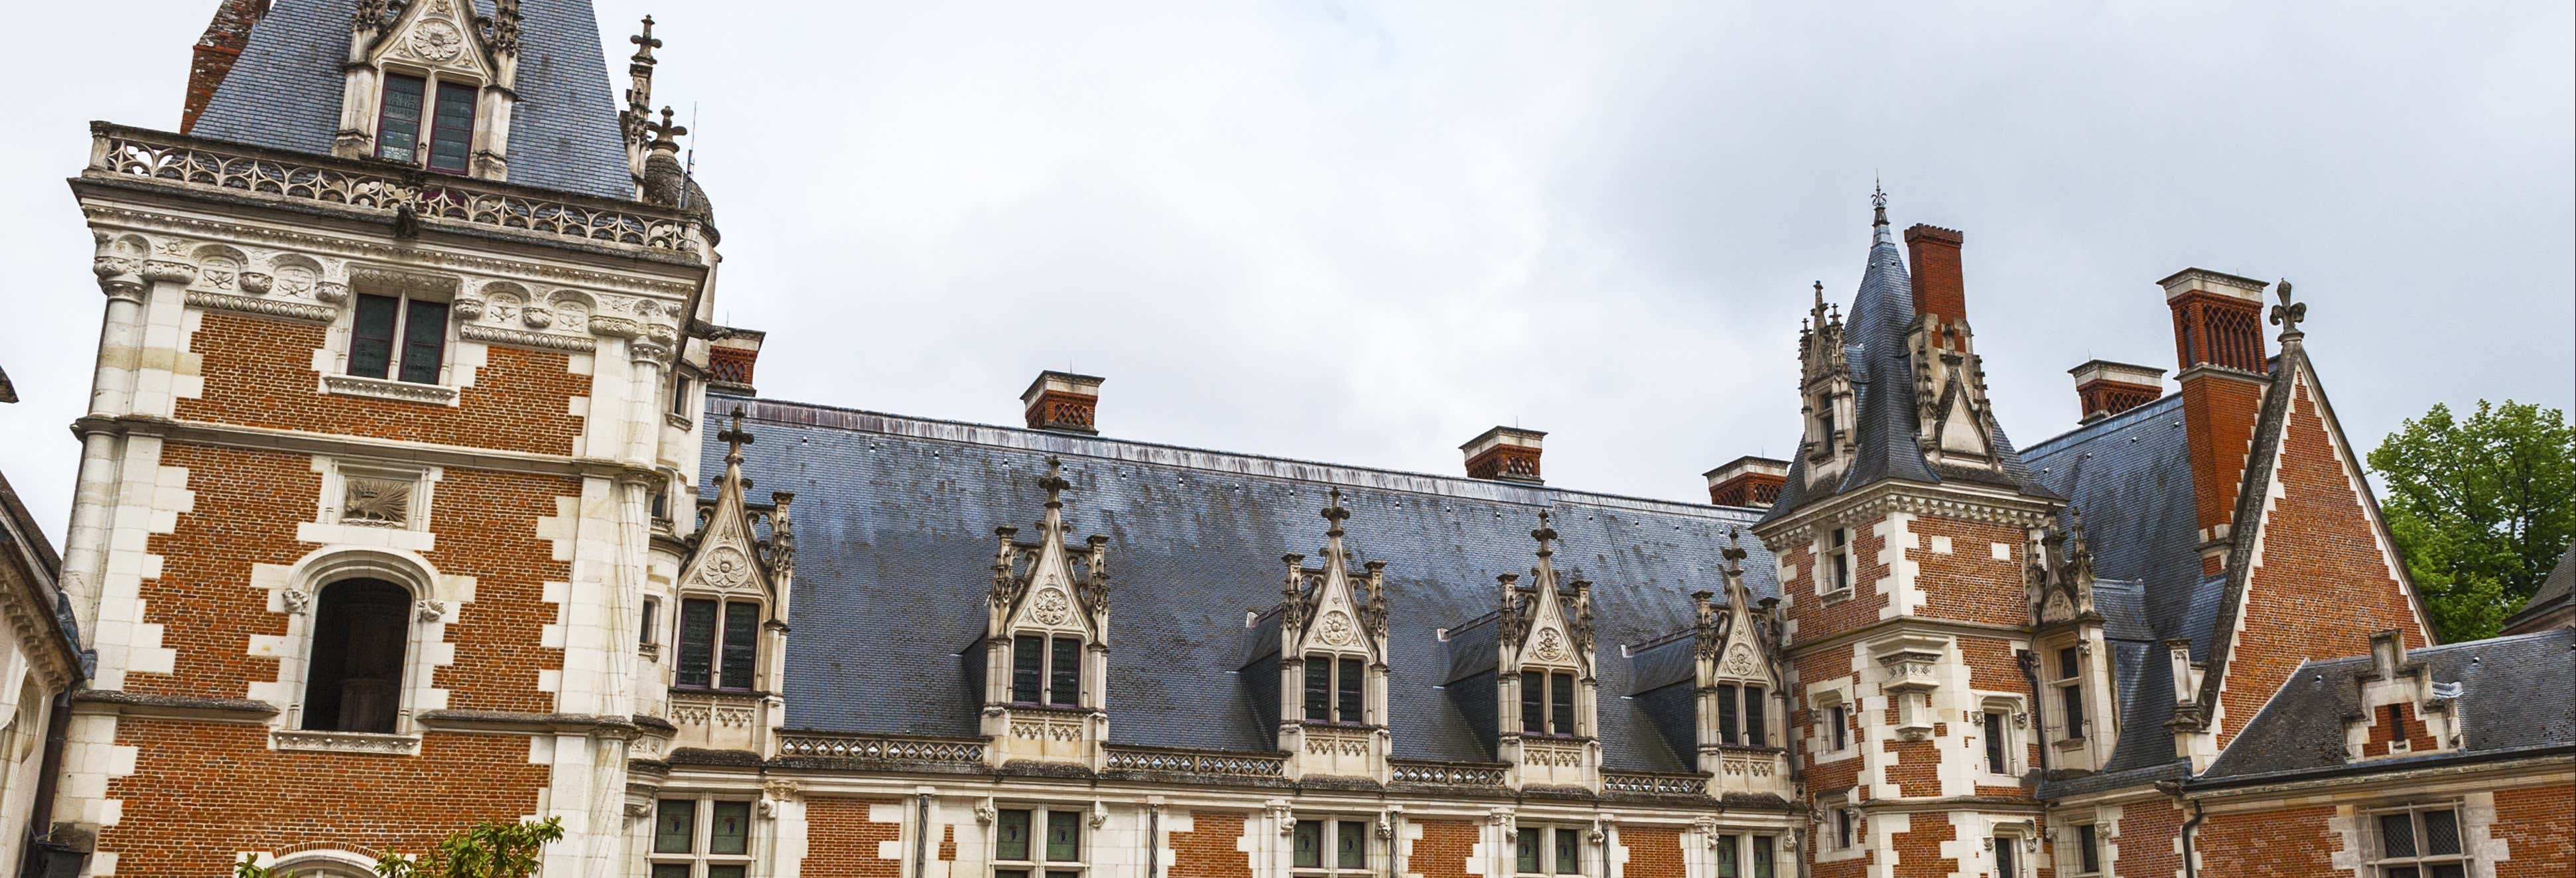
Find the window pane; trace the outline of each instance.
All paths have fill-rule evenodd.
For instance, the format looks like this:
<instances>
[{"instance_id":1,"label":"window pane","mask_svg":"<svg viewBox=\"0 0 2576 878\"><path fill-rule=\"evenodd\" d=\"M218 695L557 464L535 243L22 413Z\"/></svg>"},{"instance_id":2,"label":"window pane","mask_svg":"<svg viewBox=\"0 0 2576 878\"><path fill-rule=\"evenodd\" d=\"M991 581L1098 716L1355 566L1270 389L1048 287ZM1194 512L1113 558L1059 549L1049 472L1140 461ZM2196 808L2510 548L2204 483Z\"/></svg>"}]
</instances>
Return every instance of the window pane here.
<instances>
[{"instance_id":1,"label":"window pane","mask_svg":"<svg viewBox=\"0 0 2576 878\"><path fill-rule=\"evenodd\" d=\"M1030 872L1025 869L996 869L993 874L995 878L1028 878Z\"/></svg>"},{"instance_id":2,"label":"window pane","mask_svg":"<svg viewBox=\"0 0 2576 878\"><path fill-rule=\"evenodd\" d=\"M2008 773L2004 735L2003 714L1988 711L1983 716L1984 723L1986 766L1990 773L2001 774Z\"/></svg>"},{"instance_id":3,"label":"window pane","mask_svg":"<svg viewBox=\"0 0 2576 878\"><path fill-rule=\"evenodd\" d=\"M2062 680L2078 677L2079 661L2079 651L2073 648L2066 648L2058 651L2058 678Z\"/></svg>"},{"instance_id":4,"label":"window pane","mask_svg":"<svg viewBox=\"0 0 2576 878\"><path fill-rule=\"evenodd\" d=\"M1560 673L1551 675L1551 733L1562 735L1576 734L1577 728L1575 720L1574 697L1576 688L1574 678L1571 674Z\"/></svg>"},{"instance_id":5,"label":"window pane","mask_svg":"<svg viewBox=\"0 0 2576 878\"><path fill-rule=\"evenodd\" d=\"M398 586L375 579L350 579L332 583L324 588L315 615L313 644L305 692L303 727L308 729L382 733L394 733L399 709L404 652L411 602L410 593Z\"/></svg>"},{"instance_id":6,"label":"window pane","mask_svg":"<svg viewBox=\"0 0 2576 878\"><path fill-rule=\"evenodd\" d=\"M1849 590L1851 583L1849 556L1846 552L1837 551L1832 558L1832 590L1839 591Z\"/></svg>"},{"instance_id":7,"label":"window pane","mask_svg":"<svg viewBox=\"0 0 2576 878\"><path fill-rule=\"evenodd\" d=\"M1838 847L1847 849L1854 845L1854 820L1852 812L1847 810L1837 811L1838 831Z\"/></svg>"},{"instance_id":8,"label":"window pane","mask_svg":"<svg viewBox=\"0 0 2576 878\"><path fill-rule=\"evenodd\" d=\"M745 854L748 850L750 802L725 801L711 803L710 854Z\"/></svg>"},{"instance_id":9,"label":"window pane","mask_svg":"<svg viewBox=\"0 0 2576 878\"><path fill-rule=\"evenodd\" d=\"M1355 658L1342 658L1337 663L1336 688L1337 720L1344 723L1360 723L1366 721L1362 687L1366 678L1362 660Z\"/></svg>"},{"instance_id":10,"label":"window pane","mask_svg":"<svg viewBox=\"0 0 2576 878\"><path fill-rule=\"evenodd\" d=\"M1555 873L1561 875L1575 875L1580 873L1580 854L1578 830L1563 828L1553 829L1555 852Z\"/></svg>"},{"instance_id":11,"label":"window pane","mask_svg":"<svg viewBox=\"0 0 2576 878\"><path fill-rule=\"evenodd\" d=\"M2100 871L2097 831L2095 825L2077 825L2078 845L2082 871L2086 873L2096 873Z\"/></svg>"},{"instance_id":12,"label":"window pane","mask_svg":"<svg viewBox=\"0 0 2576 878\"><path fill-rule=\"evenodd\" d=\"M722 648L722 662L717 681L723 688L740 690L753 688L755 683L760 607L754 603L735 602L726 604Z\"/></svg>"},{"instance_id":13,"label":"window pane","mask_svg":"<svg viewBox=\"0 0 2576 878\"><path fill-rule=\"evenodd\" d=\"M1752 878L1774 878L1775 872L1774 854L1775 846L1773 836L1754 836L1749 839L1753 863Z\"/></svg>"},{"instance_id":14,"label":"window pane","mask_svg":"<svg viewBox=\"0 0 2576 878\"><path fill-rule=\"evenodd\" d=\"M1719 836L1716 840L1716 853L1717 875L1721 878L1738 878L1738 838L1734 836Z\"/></svg>"},{"instance_id":15,"label":"window pane","mask_svg":"<svg viewBox=\"0 0 2576 878\"><path fill-rule=\"evenodd\" d=\"M2384 857L2411 857L2416 855L2416 848L2410 815L2405 813L2379 815L2379 821Z\"/></svg>"},{"instance_id":16,"label":"window pane","mask_svg":"<svg viewBox=\"0 0 2576 878\"><path fill-rule=\"evenodd\" d=\"M385 81L379 126L377 154L379 158L408 164L414 162L421 112L426 82L418 77L391 74Z\"/></svg>"},{"instance_id":17,"label":"window pane","mask_svg":"<svg viewBox=\"0 0 2576 878\"><path fill-rule=\"evenodd\" d=\"M349 362L349 374L365 377L386 378L391 360L394 336L400 301L395 297L361 294L356 297Z\"/></svg>"},{"instance_id":18,"label":"window pane","mask_svg":"<svg viewBox=\"0 0 2576 878\"><path fill-rule=\"evenodd\" d=\"M1330 721L1331 681L1332 663L1324 656L1311 656L1303 663L1304 693L1304 718L1309 721L1321 722Z\"/></svg>"},{"instance_id":19,"label":"window pane","mask_svg":"<svg viewBox=\"0 0 2576 878\"><path fill-rule=\"evenodd\" d=\"M2404 741L2409 737L2404 714L2399 705L2391 704L2384 707L2393 740Z\"/></svg>"},{"instance_id":20,"label":"window pane","mask_svg":"<svg viewBox=\"0 0 2576 878\"><path fill-rule=\"evenodd\" d=\"M713 600L683 600L679 636L679 645L675 681L677 686L702 688L711 685L713 656L717 619L717 605Z\"/></svg>"},{"instance_id":21,"label":"window pane","mask_svg":"<svg viewBox=\"0 0 2576 878\"><path fill-rule=\"evenodd\" d=\"M648 600L644 602L639 628L639 644L652 644L656 642L656 629L658 617L658 602Z\"/></svg>"},{"instance_id":22,"label":"window pane","mask_svg":"<svg viewBox=\"0 0 2576 878\"><path fill-rule=\"evenodd\" d=\"M466 84L442 82L439 86L428 165L434 169L461 172L466 171L475 112L476 88Z\"/></svg>"},{"instance_id":23,"label":"window pane","mask_svg":"<svg viewBox=\"0 0 2576 878\"><path fill-rule=\"evenodd\" d=\"M652 878L690 878L691 866L684 864L654 864L650 874Z\"/></svg>"},{"instance_id":24,"label":"window pane","mask_svg":"<svg viewBox=\"0 0 2576 878\"><path fill-rule=\"evenodd\" d=\"M1044 639L1037 636L1024 635L1014 638L1012 653L1013 668L1010 701L1017 703L1035 704L1040 701L1044 656Z\"/></svg>"},{"instance_id":25,"label":"window pane","mask_svg":"<svg viewBox=\"0 0 2576 878\"><path fill-rule=\"evenodd\" d=\"M2411 866L2390 867L2382 874L2387 878L2421 878L2421 873L2417 867Z\"/></svg>"},{"instance_id":26,"label":"window pane","mask_svg":"<svg viewBox=\"0 0 2576 878\"><path fill-rule=\"evenodd\" d=\"M1046 859L1051 862L1075 862L1081 860L1081 827L1085 816L1078 812L1049 812L1047 822Z\"/></svg>"},{"instance_id":27,"label":"window pane","mask_svg":"<svg viewBox=\"0 0 2576 878\"><path fill-rule=\"evenodd\" d=\"M2016 840L2008 837L1997 837L1992 840L1996 856L1998 878L2019 878L2021 872L2018 870Z\"/></svg>"},{"instance_id":28,"label":"window pane","mask_svg":"<svg viewBox=\"0 0 2576 878\"><path fill-rule=\"evenodd\" d=\"M1049 687L1049 704L1061 706L1076 706L1080 704L1080 691L1082 672L1082 642L1077 638L1060 636L1053 639Z\"/></svg>"},{"instance_id":29,"label":"window pane","mask_svg":"<svg viewBox=\"0 0 2576 878\"><path fill-rule=\"evenodd\" d=\"M2066 686L2061 689L2062 708L2065 719L2065 735L2071 738L2080 738L2085 736L2085 709L2081 686Z\"/></svg>"},{"instance_id":30,"label":"window pane","mask_svg":"<svg viewBox=\"0 0 2576 878\"><path fill-rule=\"evenodd\" d=\"M1729 685L1718 685L1716 695L1718 717L1719 743L1730 745L1737 743L1739 736L1738 695L1736 687Z\"/></svg>"},{"instance_id":31,"label":"window pane","mask_svg":"<svg viewBox=\"0 0 2576 878\"><path fill-rule=\"evenodd\" d=\"M999 813L996 823L996 859L1008 861L1026 861L1030 859L1030 844L1031 812L1026 810L1004 810Z\"/></svg>"},{"instance_id":32,"label":"window pane","mask_svg":"<svg viewBox=\"0 0 2576 878\"><path fill-rule=\"evenodd\" d=\"M1849 743L1848 713L1845 707L1841 705L1835 705L1830 710L1830 720L1833 726L1832 740L1834 749L1838 751L1847 747Z\"/></svg>"},{"instance_id":33,"label":"window pane","mask_svg":"<svg viewBox=\"0 0 2576 878\"><path fill-rule=\"evenodd\" d=\"M655 853L692 853L695 834L696 800L661 800L658 807L654 846Z\"/></svg>"},{"instance_id":34,"label":"window pane","mask_svg":"<svg viewBox=\"0 0 2576 878\"><path fill-rule=\"evenodd\" d=\"M709 865L706 878L745 878L746 870L745 865Z\"/></svg>"},{"instance_id":35,"label":"window pane","mask_svg":"<svg viewBox=\"0 0 2576 878\"><path fill-rule=\"evenodd\" d=\"M409 300L405 321L400 380L413 383L438 383L449 305L441 302Z\"/></svg>"},{"instance_id":36,"label":"window pane","mask_svg":"<svg viewBox=\"0 0 2576 878\"><path fill-rule=\"evenodd\" d=\"M1066 870L1061 871L1057 870L1051 870L1044 873L1046 878L1080 878L1082 872Z\"/></svg>"},{"instance_id":37,"label":"window pane","mask_svg":"<svg viewBox=\"0 0 2576 878\"><path fill-rule=\"evenodd\" d=\"M1368 824L1358 821L1342 821L1337 824L1337 843L1336 866L1343 869L1360 869L1366 867Z\"/></svg>"},{"instance_id":38,"label":"window pane","mask_svg":"<svg viewBox=\"0 0 2576 878\"><path fill-rule=\"evenodd\" d=\"M1321 868L1323 864L1322 848L1324 828L1322 822L1311 820L1300 820L1293 827L1293 859L1292 864L1294 868Z\"/></svg>"},{"instance_id":39,"label":"window pane","mask_svg":"<svg viewBox=\"0 0 2576 878\"><path fill-rule=\"evenodd\" d=\"M1540 869L1541 860L1540 845L1540 830L1536 828L1521 828L1517 830L1516 871L1522 873L1537 874Z\"/></svg>"},{"instance_id":40,"label":"window pane","mask_svg":"<svg viewBox=\"0 0 2576 878\"><path fill-rule=\"evenodd\" d=\"M1765 700L1765 691L1758 687L1748 686L1743 689L1745 722L1743 743L1748 746L1767 746Z\"/></svg>"},{"instance_id":41,"label":"window pane","mask_svg":"<svg viewBox=\"0 0 2576 878\"><path fill-rule=\"evenodd\" d=\"M2428 855L2458 855L2461 851L2455 812L2448 810L2422 812L2424 849Z\"/></svg>"},{"instance_id":42,"label":"window pane","mask_svg":"<svg viewBox=\"0 0 2576 878\"><path fill-rule=\"evenodd\" d=\"M2465 863L2444 863L2442 864L2434 864L2429 867L2431 878L2466 878Z\"/></svg>"},{"instance_id":43,"label":"window pane","mask_svg":"<svg viewBox=\"0 0 2576 878\"><path fill-rule=\"evenodd\" d=\"M1522 731L1526 733L1544 733L1544 703L1545 674L1533 671L1521 673L1519 682L1521 710Z\"/></svg>"}]
</instances>

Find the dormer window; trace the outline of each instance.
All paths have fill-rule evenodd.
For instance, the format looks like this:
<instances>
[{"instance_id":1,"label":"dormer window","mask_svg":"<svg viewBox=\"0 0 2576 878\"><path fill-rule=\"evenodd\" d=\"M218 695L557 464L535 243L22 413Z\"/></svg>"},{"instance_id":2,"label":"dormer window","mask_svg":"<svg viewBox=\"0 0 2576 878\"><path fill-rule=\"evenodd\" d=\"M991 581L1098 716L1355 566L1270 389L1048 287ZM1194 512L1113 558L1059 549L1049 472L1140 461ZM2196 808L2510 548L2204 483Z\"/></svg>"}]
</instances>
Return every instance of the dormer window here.
<instances>
[{"instance_id":1,"label":"dormer window","mask_svg":"<svg viewBox=\"0 0 2576 878\"><path fill-rule=\"evenodd\" d=\"M1835 417L1833 400L1830 395L1818 395L1814 403L1818 416L1819 431L1818 440L1819 452L1830 454L1836 442L1835 437L1837 426Z\"/></svg>"},{"instance_id":2,"label":"dormer window","mask_svg":"<svg viewBox=\"0 0 2576 878\"><path fill-rule=\"evenodd\" d=\"M759 628L760 604L741 601L724 602L708 599L682 600L675 685L684 688L748 691L755 688Z\"/></svg>"},{"instance_id":3,"label":"dormer window","mask_svg":"<svg viewBox=\"0 0 2576 878\"><path fill-rule=\"evenodd\" d=\"M378 128L376 158L462 175L468 172L479 88L471 83L432 80L417 76L389 72L385 78Z\"/></svg>"},{"instance_id":4,"label":"dormer window","mask_svg":"<svg viewBox=\"0 0 2576 878\"><path fill-rule=\"evenodd\" d=\"M1304 719L1309 722L1349 724L1366 723L1364 688L1366 677L1365 662L1359 658L1319 653L1307 657L1304 666Z\"/></svg>"},{"instance_id":5,"label":"dormer window","mask_svg":"<svg viewBox=\"0 0 2576 878\"><path fill-rule=\"evenodd\" d=\"M1068 636L1047 637L1033 634L1024 634L1013 638L1012 699L1017 704L1062 707L1079 707L1083 646L1079 638Z\"/></svg>"},{"instance_id":6,"label":"dormer window","mask_svg":"<svg viewBox=\"0 0 2576 878\"><path fill-rule=\"evenodd\" d=\"M1766 692L1761 686L1721 684L1716 686L1720 743L1734 746L1761 747L1768 746L1767 723L1764 701Z\"/></svg>"},{"instance_id":7,"label":"dormer window","mask_svg":"<svg viewBox=\"0 0 2576 878\"><path fill-rule=\"evenodd\" d=\"M1561 736L1572 736L1578 733L1575 719L1575 678L1571 673L1526 671L1521 674L1520 688L1523 733Z\"/></svg>"},{"instance_id":8,"label":"dormer window","mask_svg":"<svg viewBox=\"0 0 2576 878\"><path fill-rule=\"evenodd\" d=\"M2054 684L2058 691L2063 725L2062 737L2066 740L2080 740L2086 736L2087 722L2081 672L2082 663L2080 648L2070 646L2056 650L2055 675Z\"/></svg>"}]
</instances>

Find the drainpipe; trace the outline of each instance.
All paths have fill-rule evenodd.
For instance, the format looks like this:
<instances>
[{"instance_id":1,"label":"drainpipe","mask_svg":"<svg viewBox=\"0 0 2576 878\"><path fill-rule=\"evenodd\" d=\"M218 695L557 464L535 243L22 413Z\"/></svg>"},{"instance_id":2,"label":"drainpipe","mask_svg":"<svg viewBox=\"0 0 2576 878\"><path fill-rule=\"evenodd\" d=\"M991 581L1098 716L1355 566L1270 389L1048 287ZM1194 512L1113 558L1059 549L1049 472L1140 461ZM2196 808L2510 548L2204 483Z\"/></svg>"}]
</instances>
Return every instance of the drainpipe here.
<instances>
[{"instance_id":1,"label":"drainpipe","mask_svg":"<svg viewBox=\"0 0 2576 878\"><path fill-rule=\"evenodd\" d=\"M2194 838L2197 827L2205 816L2197 800L2183 799L2180 782L2165 782L2156 785L2163 791L2188 804L2193 814L2181 826L2180 839L2185 878L2197 878L2196 855Z\"/></svg>"},{"instance_id":2,"label":"drainpipe","mask_svg":"<svg viewBox=\"0 0 2576 878\"><path fill-rule=\"evenodd\" d=\"M44 747L31 815L21 834L26 842L22 851L22 874L39 873L37 863L50 863L58 856L79 856L52 836L52 823L54 798L72 711L71 696L74 682L53 697L46 726Z\"/></svg>"},{"instance_id":3,"label":"drainpipe","mask_svg":"<svg viewBox=\"0 0 2576 878\"><path fill-rule=\"evenodd\" d=\"M2032 730L2036 739L2040 773L2044 780L2047 776L2049 757L2052 742L2046 741L2044 715L2040 712L2045 700L2037 674L2038 655L2031 650L2018 650L2015 655L2016 663L2029 686L2032 698L2031 705Z\"/></svg>"},{"instance_id":4,"label":"drainpipe","mask_svg":"<svg viewBox=\"0 0 2576 878\"><path fill-rule=\"evenodd\" d=\"M1157 803L1149 803L1147 811L1148 821L1146 841L1148 858L1146 878L1160 878L1160 843L1159 822L1162 806Z\"/></svg>"},{"instance_id":5,"label":"drainpipe","mask_svg":"<svg viewBox=\"0 0 2576 878\"><path fill-rule=\"evenodd\" d=\"M931 807L932 797L930 793L924 792L917 794L918 829L913 858L912 878L928 878L926 868L928 853L928 836L931 829Z\"/></svg>"}]
</instances>

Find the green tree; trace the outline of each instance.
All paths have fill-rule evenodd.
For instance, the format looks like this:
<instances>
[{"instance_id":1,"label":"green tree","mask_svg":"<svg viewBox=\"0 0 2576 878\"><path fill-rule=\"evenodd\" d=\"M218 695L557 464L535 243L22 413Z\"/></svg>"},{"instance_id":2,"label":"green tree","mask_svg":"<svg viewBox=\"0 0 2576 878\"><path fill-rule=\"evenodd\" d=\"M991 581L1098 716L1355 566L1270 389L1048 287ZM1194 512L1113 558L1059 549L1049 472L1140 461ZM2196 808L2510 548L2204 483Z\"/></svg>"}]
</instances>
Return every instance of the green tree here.
<instances>
[{"instance_id":1,"label":"green tree","mask_svg":"<svg viewBox=\"0 0 2576 878\"><path fill-rule=\"evenodd\" d=\"M2399 551L2431 610L2438 635L2445 643L2494 636L2503 619L2524 605L2576 533L2576 434L2563 411L2507 401L2495 406L2483 400L2465 421L2437 403L2420 419L2407 420L2368 456L2368 465L2387 482L2383 508Z\"/></svg>"},{"instance_id":2,"label":"green tree","mask_svg":"<svg viewBox=\"0 0 2576 878\"><path fill-rule=\"evenodd\" d=\"M560 817L549 817L542 822L510 823L486 821L444 837L428 854L416 855L389 852L380 857L374 869L381 878L528 878L537 874L544 845L561 839L564 834ZM247 854L236 866L235 878L293 878L260 865Z\"/></svg>"}]
</instances>

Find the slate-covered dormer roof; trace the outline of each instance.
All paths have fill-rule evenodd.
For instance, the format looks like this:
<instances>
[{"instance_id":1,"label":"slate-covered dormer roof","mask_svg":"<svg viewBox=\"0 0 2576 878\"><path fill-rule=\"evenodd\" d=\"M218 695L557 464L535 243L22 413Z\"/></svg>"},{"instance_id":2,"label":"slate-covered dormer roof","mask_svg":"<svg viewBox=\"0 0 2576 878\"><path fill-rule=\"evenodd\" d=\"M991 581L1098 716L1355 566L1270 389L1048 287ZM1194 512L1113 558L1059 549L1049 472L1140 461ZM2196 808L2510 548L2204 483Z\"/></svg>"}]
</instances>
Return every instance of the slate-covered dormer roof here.
<instances>
[{"instance_id":1,"label":"slate-covered dormer roof","mask_svg":"<svg viewBox=\"0 0 2576 878\"><path fill-rule=\"evenodd\" d=\"M2002 463L2002 474L1980 467L1937 466L1929 462L1919 442L1919 408L1907 338L1915 317L1912 286L1902 252L1889 233L1882 212L1844 331L1845 350L1854 392L1854 459L1838 480L1810 486L1805 476L1808 463L1802 453L1792 464L1786 485L1764 520L1779 519L1806 505L1889 478L1927 483L1967 482L2048 495L2031 483L2027 467L1999 426L1994 430L1992 448Z\"/></svg>"},{"instance_id":2,"label":"slate-covered dormer roof","mask_svg":"<svg viewBox=\"0 0 2576 878\"><path fill-rule=\"evenodd\" d=\"M508 147L509 182L629 201L635 194L594 12L588 0L520 0L520 52ZM361 0L276 0L257 22L240 56L191 130L195 136L328 156L339 124L351 25ZM493 15L493 0L474 0L478 15Z\"/></svg>"},{"instance_id":3,"label":"slate-covered dormer roof","mask_svg":"<svg viewBox=\"0 0 2576 878\"><path fill-rule=\"evenodd\" d=\"M2420 663L2433 686L2457 693L2450 704L2461 738L2459 749L2371 761L2372 765L2394 772L2433 763L2469 761L2564 751L2576 746L2576 701L2566 696L2576 689L2576 628L2548 631L2409 650L2407 659ZM2359 680L2374 671L2373 657L2365 655L2305 663L2193 785L2221 785L2284 779L2351 765L2346 749L2346 721L2362 713Z\"/></svg>"},{"instance_id":4,"label":"slate-covered dormer roof","mask_svg":"<svg viewBox=\"0 0 2576 878\"><path fill-rule=\"evenodd\" d=\"M1554 560L1566 574L1593 580L1605 766L1618 770L1680 770L1683 766L1633 694L1636 665L1619 651L1692 627L1692 592L1720 588L1728 530L1751 524L1745 510L1200 450L1063 433L965 424L774 401L711 397L710 411L741 405L760 442L745 448L745 471L761 485L797 493L798 551L784 681L789 729L977 736L978 692L965 685L960 649L981 637L996 525L1023 525L1044 499L1035 479L1050 454L1063 459L1068 526L1108 536L1117 558L1121 611L1112 617L1106 701L1111 743L1266 752L1276 749L1276 726L1259 705L1277 697L1277 680L1251 680L1266 663L1246 620L1279 604L1281 554L1314 551L1327 524L1314 513L1333 486L1344 491L1350 547L1365 559L1386 562L1391 670L1388 709L1396 758L1483 762L1494 757L1471 705L1491 705L1493 630L1497 574L1528 572L1531 523L1543 508L1561 535ZM1746 583L1757 599L1778 594L1773 562L1751 544ZM1488 687L1480 700L1451 692L1480 678ZM1465 656L1485 655L1481 678ZM704 472L721 470L712 446Z\"/></svg>"}]
</instances>

